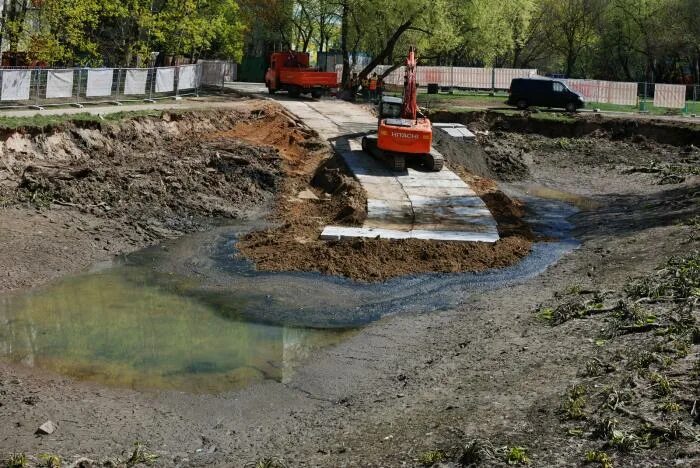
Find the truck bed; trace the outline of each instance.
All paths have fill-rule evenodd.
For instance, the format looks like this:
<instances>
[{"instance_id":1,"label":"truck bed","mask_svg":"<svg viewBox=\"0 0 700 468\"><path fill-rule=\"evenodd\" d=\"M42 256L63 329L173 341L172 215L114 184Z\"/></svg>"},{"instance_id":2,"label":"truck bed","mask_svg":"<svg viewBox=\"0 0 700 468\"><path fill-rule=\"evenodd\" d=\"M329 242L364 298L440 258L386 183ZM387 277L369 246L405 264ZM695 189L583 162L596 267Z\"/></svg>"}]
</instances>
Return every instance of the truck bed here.
<instances>
[{"instance_id":1,"label":"truck bed","mask_svg":"<svg viewBox=\"0 0 700 468\"><path fill-rule=\"evenodd\" d=\"M321 87L334 88L338 86L337 74L333 72L322 72L310 70L302 70L291 68L284 68L280 70L280 82L284 84L289 84L299 86L303 88Z\"/></svg>"}]
</instances>

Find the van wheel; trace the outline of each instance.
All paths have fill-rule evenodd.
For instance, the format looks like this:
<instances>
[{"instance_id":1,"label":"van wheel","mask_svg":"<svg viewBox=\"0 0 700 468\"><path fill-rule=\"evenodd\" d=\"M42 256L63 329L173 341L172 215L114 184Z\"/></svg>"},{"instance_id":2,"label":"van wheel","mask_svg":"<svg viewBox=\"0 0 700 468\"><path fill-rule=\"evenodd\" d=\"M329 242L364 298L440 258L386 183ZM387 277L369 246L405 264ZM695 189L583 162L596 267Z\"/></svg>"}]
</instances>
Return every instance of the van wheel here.
<instances>
[{"instance_id":1,"label":"van wheel","mask_svg":"<svg viewBox=\"0 0 700 468\"><path fill-rule=\"evenodd\" d=\"M573 102L568 102L565 107L566 111L572 113L576 112L577 108L575 103Z\"/></svg>"},{"instance_id":2,"label":"van wheel","mask_svg":"<svg viewBox=\"0 0 700 468\"><path fill-rule=\"evenodd\" d=\"M526 100L522 99L520 100L518 100L516 104L517 108L522 109L526 109L528 106L528 104Z\"/></svg>"}]
</instances>

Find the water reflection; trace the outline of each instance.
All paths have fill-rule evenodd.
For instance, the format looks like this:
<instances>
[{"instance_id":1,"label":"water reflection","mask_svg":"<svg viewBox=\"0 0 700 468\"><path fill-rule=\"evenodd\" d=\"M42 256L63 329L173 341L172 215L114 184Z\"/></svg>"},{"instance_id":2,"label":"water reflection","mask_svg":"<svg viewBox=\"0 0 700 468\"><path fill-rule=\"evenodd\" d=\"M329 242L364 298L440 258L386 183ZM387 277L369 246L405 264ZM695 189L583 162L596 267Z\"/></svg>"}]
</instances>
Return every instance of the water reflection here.
<instances>
[{"instance_id":1,"label":"water reflection","mask_svg":"<svg viewBox=\"0 0 700 468\"><path fill-rule=\"evenodd\" d=\"M0 356L28 365L103 384L144 389L154 388L216 393L245 386L266 379L284 381L303 358L319 348L339 341L352 332L297 329L238 321L225 318L209 305L188 297L176 294L167 288L134 284L154 273L143 269L122 267L103 272L66 279L46 289L16 298L0 298ZM229 298L226 307L230 312L245 305L247 298Z\"/></svg>"}]
</instances>

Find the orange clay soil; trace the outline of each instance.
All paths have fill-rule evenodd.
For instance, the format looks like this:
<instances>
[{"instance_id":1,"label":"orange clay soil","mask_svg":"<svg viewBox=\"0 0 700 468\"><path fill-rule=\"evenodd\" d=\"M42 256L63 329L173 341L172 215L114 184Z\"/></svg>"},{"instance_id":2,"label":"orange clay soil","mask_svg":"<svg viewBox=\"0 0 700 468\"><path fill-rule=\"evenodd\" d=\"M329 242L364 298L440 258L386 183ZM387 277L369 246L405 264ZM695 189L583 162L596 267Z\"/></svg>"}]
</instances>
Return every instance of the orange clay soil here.
<instances>
[{"instance_id":1,"label":"orange clay soil","mask_svg":"<svg viewBox=\"0 0 700 468\"><path fill-rule=\"evenodd\" d=\"M342 161L312 132L301 127L297 119L272 105L261 112L259 121L245 121L235 126L226 136L234 136L251 143L274 146L282 157L286 175L272 217L277 227L251 233L242 237L237 244L239 254L253 261L259 270L274 271L317 271L325 274L340 275L361 281L380 281L397 276L429 272L448 272L479 271L513 265L530 252L533 234L522 220L522 206L499 191L493 181L473 176L460 168L454 168L485 201L498 221L501 239L494 244L413 240L395 240L363 239L336 241L321 241L318 236L327 224L361 225L366 216L366 198L361 186L349 173Z\"/></svg>"}]
</instances>

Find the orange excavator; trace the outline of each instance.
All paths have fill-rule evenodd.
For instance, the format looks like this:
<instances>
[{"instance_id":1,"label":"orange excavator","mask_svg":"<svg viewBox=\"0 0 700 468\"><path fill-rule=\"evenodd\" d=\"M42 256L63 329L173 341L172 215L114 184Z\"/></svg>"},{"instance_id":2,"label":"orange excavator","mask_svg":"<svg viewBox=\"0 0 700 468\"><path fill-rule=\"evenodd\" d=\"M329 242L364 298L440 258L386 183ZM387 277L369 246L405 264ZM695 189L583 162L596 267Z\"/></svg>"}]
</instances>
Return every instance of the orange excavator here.
<instances>
[{"instance_id":1,"label":"orange excavator","mask_svg":"<svg viewBox=\"0 0 700 468\"><path fill-rule=\"evenodd\" d=\"M403 99L392 97L382 97L379 106L379 121L377 135L367 135L362 140L362 149L373 156L386 162L392 170L400 172L405 171L407 158L416 160L424 168L429 171L440 171L444 164L444 157L432 147L432 125L429 119L419 113L417 104L416 59L416 49L412 46L409 50L406 66Z\"/></svg>"}]
</instances>

